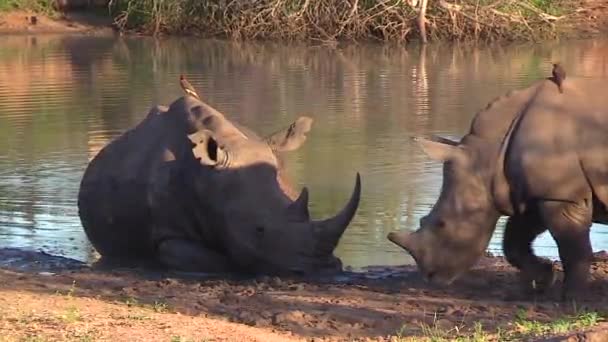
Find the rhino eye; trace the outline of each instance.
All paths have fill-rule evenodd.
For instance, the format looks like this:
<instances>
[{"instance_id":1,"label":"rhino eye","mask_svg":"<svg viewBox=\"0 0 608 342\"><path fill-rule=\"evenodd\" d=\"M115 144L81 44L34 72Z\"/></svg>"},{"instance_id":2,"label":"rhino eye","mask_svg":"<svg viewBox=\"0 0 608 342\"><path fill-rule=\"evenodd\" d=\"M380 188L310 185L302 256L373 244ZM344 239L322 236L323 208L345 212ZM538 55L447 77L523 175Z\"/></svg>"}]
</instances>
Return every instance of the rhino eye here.
<instances>
[{"instance_id":1,"label":"rhino eye","mask_svg":"<svg viewBox=\"0 0 608 342\"><path fill-rule=\"evenodd\" d=\"M262 235L263 235L265 231L264 227L260 226L257 226L255 229L257 234Z\"/></svg>"}]
</instances>

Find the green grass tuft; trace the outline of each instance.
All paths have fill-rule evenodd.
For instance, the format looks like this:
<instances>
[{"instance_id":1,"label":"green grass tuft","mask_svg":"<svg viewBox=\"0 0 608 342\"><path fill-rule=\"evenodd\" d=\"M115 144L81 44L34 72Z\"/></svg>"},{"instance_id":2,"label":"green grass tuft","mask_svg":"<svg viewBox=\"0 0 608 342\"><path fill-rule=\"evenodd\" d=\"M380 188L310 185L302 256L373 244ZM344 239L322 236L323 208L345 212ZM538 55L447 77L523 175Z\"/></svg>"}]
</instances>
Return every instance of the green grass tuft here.
<instances>
[{"instance_id":1,"label":"green grass tuft","mask_svg":"<svg viewBox=\"0 0 608 342\"><path fill-rule=\"evenodd\" d=\"M32 11L38 13L42 13L51 16L56 14L56 10L53 8L53 0L0 0L0 11L23 10L27 10Z\"/></svg>"},{"instance_id":2,"label":"green grass tuft","mask_svg":"<svg viewBox=\"0 0 608 342\"><path fill-rule=\"evenodd\" d=\"M391 341L398 342L415 342L419 341L432 342L469 342L520 341L535 337L557 335L587 329L596 325L604 319L598 312L586 312L571 316L566 316L552 321L544 322L528 319L525 310L521 309L515 315L514 320L514 324L509 326L509 329L501 328L489 330L485 329L480 322L475 322L472 329L468 329L463 325L447 328L438 326L436 316L432 324L419 324L420 336L407 336L408 329L405 325L392 337Z\"/></svg>"}]
</instances>

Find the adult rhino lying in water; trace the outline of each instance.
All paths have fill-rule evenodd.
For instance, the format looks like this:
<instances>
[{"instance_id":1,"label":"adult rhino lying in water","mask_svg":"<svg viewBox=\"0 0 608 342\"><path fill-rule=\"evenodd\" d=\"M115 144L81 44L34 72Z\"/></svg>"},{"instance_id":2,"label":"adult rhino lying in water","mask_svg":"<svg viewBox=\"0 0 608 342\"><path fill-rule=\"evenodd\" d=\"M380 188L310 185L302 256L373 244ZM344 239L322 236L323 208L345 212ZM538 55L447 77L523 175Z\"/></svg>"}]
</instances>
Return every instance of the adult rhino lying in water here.
<instances>
[{"instance_id":1,"label":"adult rhino lying in water","mask_svg":"<svg viewBox=\"0 0 608 342\"><path fill-rule=\"evenodd\" d=\"M531 244L538 235L548 229L557 243L565 274L563 293L565 298L574 296L586 285L592 254L589 235L592 222L607 223L608 187L608 90L605 80L569 79L563 85L563 95L551 80L538 81L527 88L496 99L476 115L467 134L458 142L441 138L417 140L427 155L443 163L443 182L439 198L428 215L420 220L420 229L412 233L394 232L388 235L389 240L402 247L412 255L424 277L432 282L448 285L476 262L487 247L500 215L509 216L503 239L503 248L507 260L521 271L526 284L540 290L552 285L555 279L551 263L534 255Z\"/></svg>"},{"instance_id":2,"label":"adult rhino lying in water","mask_svg":"<svg viewBox=\"0 0 608 342\"><path fill-rule=\"evenodd\" d=\"M356 212L360 197L360 182L358 173L353 194L343 210L334 217L323 221L311 221L308 211L308 193L305 187L297 199L289 189L281 172L278 152L294 150L302 144L312 122L310 118L300 117L287 129L264 139L228 120L225 116L193 96L188 95L177 100L168 107L157 107L138 125L103 148L88 166L82 180L78 201L80 218L88 238L103 257L121 260L154 260L171 269L206 272L283 273L304 274L341 269L341 261L332 255L335 246Z\"/></svg>"}]
</instances>

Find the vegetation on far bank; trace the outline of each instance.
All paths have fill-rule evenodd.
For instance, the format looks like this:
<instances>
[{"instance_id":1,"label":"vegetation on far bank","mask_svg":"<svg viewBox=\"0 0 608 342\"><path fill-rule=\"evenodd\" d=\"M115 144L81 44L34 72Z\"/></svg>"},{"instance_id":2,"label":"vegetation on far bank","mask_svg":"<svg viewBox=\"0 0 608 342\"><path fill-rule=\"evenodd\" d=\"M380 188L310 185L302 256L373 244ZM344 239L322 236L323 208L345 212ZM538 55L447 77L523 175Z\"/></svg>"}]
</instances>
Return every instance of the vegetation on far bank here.
<instances>
[{"instance_id":1,"label":"vegetation on far bank","mask_svg":"<svg viewBox=\"0 0 608 342\"><path fill-rule=\"evenodd\" d=\"M56 14L53 4L54 0L0 0L0 11L3 12L14 10L27 10L52 16L52 15Z\"/></svg>"},{"instance_id":2,"label":"vegetation on far bank","mask_svg":"<svg viewBox=\"0 0 608 342\"><path fill-rule=\"evenodd\" d=\"M271 0L249 1L197 1L185 0L167 1L143 0L114 0L111 5L111 10L120 28L141 29L148 32L191 33L240 39L311 40L324 41L373 39L401 41L419 37L420 14L422 10L426 21L425 26L429 39L476 40L508 39L506 40L549 38L557 33L557 24L572 8L572 0L525 0L521 1L493 0L429 1L419 0Z\"/></svg>"},{"instance_id":3,"label":"vegetation on far bank","mask_svg":"<svg viewBox=\"0 0 608 342\"><path fill-rule=\"evenodd\" d=\"M424 36L431 40L478 40L482 41L505 40L531 40L555 38L566 25L572 27L571 17L581 11L579 0L359 0L275 0L241 1L211 0L203 1L181 0L168 1L158 0L109 0L104 13L111 15L119 29L140 31L144 33L191 34L208 37L220 37L232 39L297 40L311 40L325 43L347 40L407 41ZM15 8L48 12L53 10L55 0L0 0L0 10ZM104 1L95 1L98 7Z\"/></svg>"}]
</instances>

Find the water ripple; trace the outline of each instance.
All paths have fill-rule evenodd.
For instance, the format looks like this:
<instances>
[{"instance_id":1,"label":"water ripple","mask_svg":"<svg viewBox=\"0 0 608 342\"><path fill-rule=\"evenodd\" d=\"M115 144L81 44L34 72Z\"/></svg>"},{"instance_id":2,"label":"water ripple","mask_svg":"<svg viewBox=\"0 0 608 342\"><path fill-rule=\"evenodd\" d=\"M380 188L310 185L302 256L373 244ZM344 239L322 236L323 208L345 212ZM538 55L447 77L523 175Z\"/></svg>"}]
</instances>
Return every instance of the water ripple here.
<instances>
[{"instance_id":1,"label":"water ripple","mask_svg":"<svg viewBox=\"0 0 608 342\"><path fill-rule=\"evenodd\" d=\"M413 230L435 202L441 185L441 165L427 159L410 137L437 134L458 140L468 129L473 115L495 97L549 74L552 60L560 59L570 74L586 77L608 77L608 41L599 40L482 49L454 46L429 46L424 50L360 45L334 50L286 47L274 44L241 44L172 38L161 41L99 37L55 36L18 37L0 36L0 176L0 246L26 247L86 260L94 258L79 221L76 200L80 179L88 162L112 139L136 124L154 104L166 104L182 94L177 83L178 75L184 72L207 102L263 135L289 125L300 114L314 117L315 123L305 146L287 156L289 171L297 185L311 187L311 213L316 217L327 217L339 210L350 193L355 172L361 172L363 179L363 195L358 213L336 250L347 265L398 264L411 261L408 255L385 239L389 231L402 229ZM535 242L539 254L553 257L557 255L553 240L546 233ZM608 248L608 229L599 225L592 230L593 248ZM492 239L490 250L499 251L504 218Z\"/></svg>"}]
</instances>

